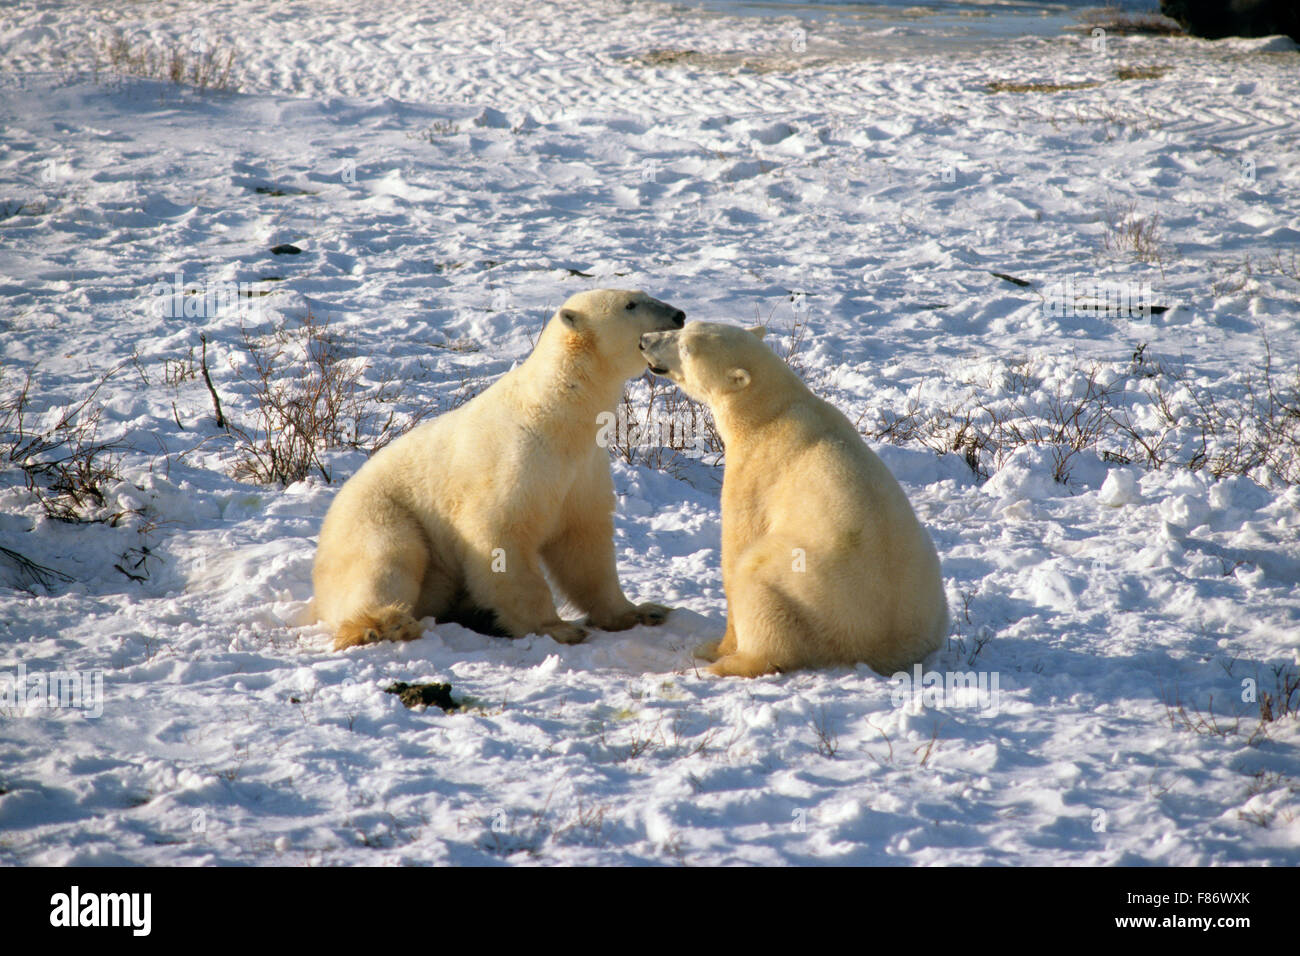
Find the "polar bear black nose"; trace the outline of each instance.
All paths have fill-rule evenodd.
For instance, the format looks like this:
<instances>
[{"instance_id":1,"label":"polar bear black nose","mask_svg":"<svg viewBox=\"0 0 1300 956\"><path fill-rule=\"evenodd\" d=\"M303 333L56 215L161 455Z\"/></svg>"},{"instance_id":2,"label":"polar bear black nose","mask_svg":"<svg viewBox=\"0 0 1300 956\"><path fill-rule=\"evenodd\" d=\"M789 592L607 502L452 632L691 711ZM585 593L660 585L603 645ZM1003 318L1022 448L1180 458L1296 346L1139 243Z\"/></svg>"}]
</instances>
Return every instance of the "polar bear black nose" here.
<instances>
[{"instance_id":1,"label":"polar bear black nose","mask_svg":"<svg viewBox=\"0 0 1300 956\"><path fill-rule=\"evenodd\" d=\"M685 315L684 311L678 310L674 315L672 319L676 327L680 328L684 326Z\"/></svg>"}]
</instances>

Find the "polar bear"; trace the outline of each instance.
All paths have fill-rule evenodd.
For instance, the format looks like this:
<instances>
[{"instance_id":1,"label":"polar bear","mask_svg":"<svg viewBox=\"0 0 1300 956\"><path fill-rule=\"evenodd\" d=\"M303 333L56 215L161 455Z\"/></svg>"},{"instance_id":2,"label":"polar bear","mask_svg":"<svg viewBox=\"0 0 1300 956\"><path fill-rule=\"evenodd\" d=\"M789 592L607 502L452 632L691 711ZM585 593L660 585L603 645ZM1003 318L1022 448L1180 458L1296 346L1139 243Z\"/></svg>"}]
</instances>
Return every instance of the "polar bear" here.
<instances>
[{"instance_id":1,"label":"polar bear","mask_svg":"<svg viewBox=\"0 0 1300 956\"><path fill-rule=\"evenodd\" d=\"M420 617L457 621L485 632L515 636L541 632L567 644L585 639L585 625L560 619L543 568L594 628L613 630L663 622L669 609L657 604L631 604L618 583L613 543L614 494L608 452L597 444L598 416L617 407L625 382L645 370L637 346L642 333L683 327L684 312L639 291L593 290L571 296L548 322L528 358L466 404L416 428L376 453L340 490L323 520L313 572L314 613L333 630L336 650L386 639L407 640L421 636Z\"/></svg>"},{"instance_id":2,"label":"polar bear","mask_svg":"<svg viewBox=\"0 0 1300 956\"><path fill-rule=\"evenodd\" d=\"M944 644L948 626L948 611L936 550L894 477L842 413L813 394L761 338L764 331L694 321L680 330L642 335L641 351L653 373L664 375L711 408L727 452L722 494L722 572L729 613L724 638L696 652L711 661L713 674L749 677L794 669L864 662L884 676L917 662Z\"/></svg>"}]
</instances>

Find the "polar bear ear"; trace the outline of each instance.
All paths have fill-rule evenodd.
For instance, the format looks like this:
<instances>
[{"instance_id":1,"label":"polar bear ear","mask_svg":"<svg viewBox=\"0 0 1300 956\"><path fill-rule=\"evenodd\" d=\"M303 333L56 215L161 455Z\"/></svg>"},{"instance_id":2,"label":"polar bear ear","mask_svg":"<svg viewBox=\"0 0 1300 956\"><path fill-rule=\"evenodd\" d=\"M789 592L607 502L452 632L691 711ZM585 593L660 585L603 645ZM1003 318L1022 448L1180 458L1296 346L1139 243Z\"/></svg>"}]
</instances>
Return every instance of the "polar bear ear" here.
<instances>
[{"instance_id":1,"label":"polar bear ear","mask_svg":"<svg viewBox=\"0 0 1300 956\"><path fill-rule=\"evenodd\" d=\"M747 330L761 340L763 339L767 332L767 326L754 326L747 329Z\"/></svg>"},{"instance_id":2,"label":"polar bear ear","mask_svg":"<svg viewBox=\"0 0 1300 956\"><path fill-rule=\"evenodd\" d=\"M559 311L559 316L562 322L571 329L577 329L580 321L580 314L574 309L564 308Z\"/></svg>"},{"instance_id":3,"label":"polar bear ear","mask_svg":"<svg viewBox=\"0 0 1300 956\"><path fill-rule=\"evenodd\" d=\"M750 384L751 380L750 372L743 368L732 368L727 374L727 380L732 390L737 391L744 389Z\"/></svg>"}]
</instances>

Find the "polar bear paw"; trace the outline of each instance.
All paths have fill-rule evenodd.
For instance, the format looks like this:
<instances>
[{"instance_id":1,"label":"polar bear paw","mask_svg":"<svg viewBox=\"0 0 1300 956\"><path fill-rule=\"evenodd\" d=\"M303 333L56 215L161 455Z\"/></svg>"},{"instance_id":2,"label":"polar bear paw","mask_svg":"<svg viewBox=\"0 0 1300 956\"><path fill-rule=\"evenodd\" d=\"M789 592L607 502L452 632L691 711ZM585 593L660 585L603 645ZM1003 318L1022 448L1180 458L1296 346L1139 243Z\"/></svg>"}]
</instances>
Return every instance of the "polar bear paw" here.
<instances>
[{"instance_id":1,"label":"polar bear paw","mask_svg":"<svg viewBox=\"0 0 1300 956\"><path fill-rule=\"evenodd\" d=\"M707 671L714 675L723 677L732 676L751 678L765 675L781 673L781 669L766 659L755 654L733 653L720 657Z\"/></svg>"},{"instance_id":2,"label":"polar bear paw","mask_svg":"<svg viewBox=\"0 0 1300 956\"><path fill-rule=\"evenodd\" d=\"M666 622L672 608L655 603L646 602L639 605L635 608L635 615L636 623L644 625L657 626Z\"/></svg>"},{"instance_id":3,"label":"polar bear paw","mask_svg":"<svg viewBox=\"0 0 1300 956\"><path fill-rule=\"evenodd\" d=\"M410 605L394 604L358 613L344 621L337 629L334 641L334 650L340 650L350 647L389 641L407 641L420 638L424 631L412 615Z\"/></svg>"},{"instance_id":4,"label":"polar bear paw","mask_svg":"<svg viewBox=\"0 0 1300 956\"><path fill-rule=\"evenodd\" d=\"M638 625L658 626L664 623L672 609L656 603L644 603L636 606L629 606L627 610L612 616L589 616L585 622L591 626L608 631L619 631L628 629Z\"/></svg>"},{"instance_id":5,"label":"polar bear paw","mask_svg":"<svg viewBox=\"0 0 1300 956\"><path fill-rule=\"evenodd\" d=\"M580 643L585 640L589 633L587 628L577 623L563 621L556 624L542 628L541 632L549 636L558 643L570 645Z\"/></svg>"}]
</instances>

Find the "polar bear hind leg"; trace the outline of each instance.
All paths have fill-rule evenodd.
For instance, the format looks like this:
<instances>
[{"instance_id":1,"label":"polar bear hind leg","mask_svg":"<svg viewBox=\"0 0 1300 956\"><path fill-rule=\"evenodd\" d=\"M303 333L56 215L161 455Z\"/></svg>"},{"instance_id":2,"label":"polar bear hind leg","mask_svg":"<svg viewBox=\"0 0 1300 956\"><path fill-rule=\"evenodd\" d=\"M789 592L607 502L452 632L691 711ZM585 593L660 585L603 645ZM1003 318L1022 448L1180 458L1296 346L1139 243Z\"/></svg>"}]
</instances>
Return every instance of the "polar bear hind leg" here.
<instances>
[{"instance_id":1,"label":"polar bear hind leg","mask_svg":"<svg viewBox=\"0 0 1300 956\"><path fill-rule=\"evenodd\" d=\"M729 590L728 631L716 649L719 658L708 670L719 676L758 676L809 665L809 648L818 648L818 636L810 631L812 617L802 603L807 596L801 593L806 576L792 569L790 544L779 537L770 537L749 549L737 563L733 584Z\"/></svg>"},{"instance_id":2,"label":"polar bear hind leg","mask_svg":"<svg viewBox=\"0 0 1300 956\"><path fill-rule=\"evenodd\" d=\"M430 552L427 540L419 525L396 509L385 509L368 516L369 520L347 527L345 539L324 529L312 578L320 617L335 628L335 650L387 640L413 640L423 633L414 614L418 606L423 612L428 601Z\"/></svg>"},{"instance_id":3,"label":"polar bear hind leg","mask_svg":"<svg viewBox=\"0 0 1300 956\"><path fill-rule=\"evenodd\" d=\"M832 550L806 548L807 541L789 534L768 534L741 554L728 578L728 630L716 646L705 645L696 653L716 660L709 671L720 676L756 676L803 668L814 668L854 662L859 654L854 636L872 635L878 626L874 620L861 618L854 608L836 600L844 589L825 586L827 581L841 577L852 564Z\"/></svg>"}]
</instances>

